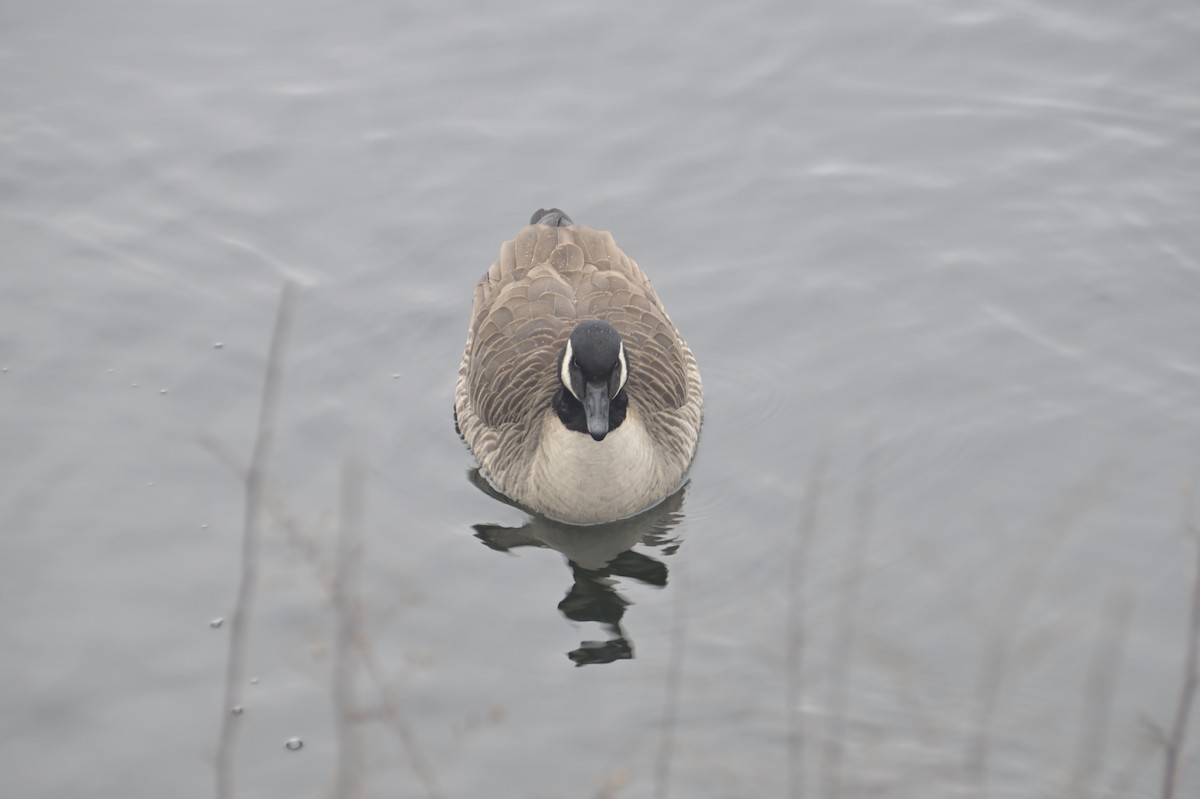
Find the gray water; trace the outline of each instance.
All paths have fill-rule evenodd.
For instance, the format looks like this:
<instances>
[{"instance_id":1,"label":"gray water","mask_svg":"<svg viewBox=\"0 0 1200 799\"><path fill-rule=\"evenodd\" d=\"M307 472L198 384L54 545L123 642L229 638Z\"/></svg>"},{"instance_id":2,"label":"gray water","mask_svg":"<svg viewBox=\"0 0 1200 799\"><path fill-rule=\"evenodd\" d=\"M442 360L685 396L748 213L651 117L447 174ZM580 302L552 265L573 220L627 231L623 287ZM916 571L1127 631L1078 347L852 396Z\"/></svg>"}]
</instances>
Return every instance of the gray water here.
<instances>
[{"instance_id":1,"label":"gray water","mask_svg":"<svg viewBox=\"0 0 1200 799\"><path fill-rule=\"evenodd\" d=\"M243 491L280 287L299 285L275 428L234 748L237 795L394 797L1157 796L1183 672L1200 472L1200 17L1191 2L569 3L75 2L0 6L0 778L5 796L211 797L241 550ZM534 209L552 205L605 230L645 268L700 361L707 408L700 454L685 492L645 521L587 537L538 524L475 488L451 419L451 399L474 283ZM1184 750L1179 797L1200 794L1200 729ZM361 531L362 559L337 555L338 531Z\"/></svg>"}]
</instances>

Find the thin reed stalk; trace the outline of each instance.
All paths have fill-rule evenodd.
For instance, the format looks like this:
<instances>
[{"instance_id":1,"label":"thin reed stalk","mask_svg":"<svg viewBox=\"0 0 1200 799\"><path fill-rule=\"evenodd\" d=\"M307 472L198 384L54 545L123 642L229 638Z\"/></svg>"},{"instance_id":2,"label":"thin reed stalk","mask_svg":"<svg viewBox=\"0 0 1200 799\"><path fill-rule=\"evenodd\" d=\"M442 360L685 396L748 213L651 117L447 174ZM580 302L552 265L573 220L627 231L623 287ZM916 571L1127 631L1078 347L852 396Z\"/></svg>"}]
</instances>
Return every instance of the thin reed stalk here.
<instances>
[{"instance_id":1,"label":"thin reed stalk","mask_svg":"<svg viewBox=\"0 0 1200 799\"><path fill-rule=\"evenodd\" d=\"M846 737L848 732L849 688L856 654L857 638L858 604L873 527L875 502L874 485L878 446L872 442L856 495L854 532L848 544L841 579L838 604L835 610L834 628L827 681L829 705L823 750L821 778L822 796L828 799L837 799L843 792L843 763Z\"/></svg>"},{"instance_id":2,"label":"thin reed stalk","mask_svg":"<svg viewBox=\"0 0 1200 799\"><path fill-rule=\"evenodd\" d=\"M230 640L226 664L221 724L218 738L215 769L217 799L232 799L234 795L235 746L240 717L233 714L233 708L241 704L250 621L258 575L259 537L262 513L263 486L273 438L284 365L293 317L296 288L289 281L282 289L271 340L252 456L244 478L245 487L240 577L229 629Z\"/></svg>"},{"instance_id":3,"label":"thin reed stalk","mask_svg":"<svg viewBox=\"0 0 1200 799\"><path fill-rule=\"evenodd\" d=\"M361 745L354 721L355 671L352 660L356 642L360 637L358 583L358 571L361 561L363 545L364 491L363 468L355 459L346 459L341 475L339 524L336 545L335 574L331 590L336 626L336 642L331 673L331 689L334 713L338 732L334 795L338 799L353 799L361 794L362 754Z\"/></svg>"},{"instance_id":4,"label":"thin reed stalk","mask_svg":"<svg viewBox=\"0 0 1200 799\"><path fill-rule=\"evenodd\" d=\"M394 691L387 683L382 670L369 643L361 639L356 642L356 649L371 680L379 695L385 719L394 731L409 762L410 766L422 784L426 794L431 799L441 799L444 795L440 789L436 773L418 745L416 736L402 711L401 704Z\"/></svg>"},{"instance_id":5,"label":"thin reed stalk","mask_svg":"<svg viewBox=\"0 0 1200 799\"><path fill-rule=\"evenodd\" d=\"M1093 795L1094 780L1102 771L1107 761L1107 739L1109 731L1111 710L1117 677L1120 670L1125 639L1131 611L1131 601L1126 594L1112 594L1106 600L1084 684L1079 740L1067 794L1068 799L1084 799Z\"/></svg>"},{"instance_id":6,"label":"thin reed stalk","mask_svg":"<svg viewBox=\"0 0 1200 799\"><path fill-rule=\"evenodd\" d=\"M1112 464L1106 463L1068 495L1051 516L1050 534L1039 537L1038 544L1027 549L1013 580L1007 601L1000 604L1004 611L993 626L993 633L987 642L975 681L976 715L973 734L968 742L965 760L965 778L978 797L986 797L991 748L991 737L1000 700L1012 667L1012 661L1026 616L1045 579L1054 555L1075 529L1078 521L1108 483Z\"/></svg>"},{"instance_id":7,"label":"thin reed stalk","mask_svg":"<svg viewBox=\"0 0 1200 799\"><path fill-rule=\"evenodd\" d=\"M787 710L788 740L787 796L796 799L804 794L804 726L800 709L804 700L804 663L805 631L804 583L810 546L815 537L828 455L822 450L810 471L801 504L801 517L798 531L793 541L787 584L787 628L785 702Z\"/></svg>"},{"instance_id":8,"label":"thin reed stalk","mask_svg":"<svg viewBox=\"0 0 1200 799\"><path fill-rule=\"evenodd\" d=\"M1187 525L1196 548L1197 559L1193 575L1186 647L1184 659L1184 673L1174 719L1166 744L1161 799L1173 799L1178 788L1182 754L1188 731L1188 726L1200 674L1200 532L1196 526L1194 502L1187 502L1191 513Z\"/></svg>"},{"instance_id":9,"label":"thin reed stalk","mask_svg":"<svg viewBox=\"0 0 1200 799\"><path fill-rule=\"evenodd\" d=\"M359 631L353 638L353 646L382 705L380 716L394 732L409 763L430 799L440 799L443 795L434 769L420 747L395 692L389 685L368 638ZM281 500L264 493L263 503L275 522L283 529L289 545L298 551L332 598L336 577L321 561L318 549ZM240 472L235 456L221 442L207 437L202 442L218 459L233 471ZM352 713L357 719L362 713Z\"/></svg>"}]
</instances>

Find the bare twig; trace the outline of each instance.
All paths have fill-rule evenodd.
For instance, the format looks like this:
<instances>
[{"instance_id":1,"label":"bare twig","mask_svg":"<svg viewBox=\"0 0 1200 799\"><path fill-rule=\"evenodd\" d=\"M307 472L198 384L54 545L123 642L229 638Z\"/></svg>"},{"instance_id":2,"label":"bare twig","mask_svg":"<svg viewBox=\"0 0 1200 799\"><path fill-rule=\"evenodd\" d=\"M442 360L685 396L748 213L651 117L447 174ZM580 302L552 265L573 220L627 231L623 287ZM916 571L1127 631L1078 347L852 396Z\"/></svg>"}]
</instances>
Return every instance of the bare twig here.
<instances>
[{"instance_id":1,"label":"bare twig","mask_svg":"<svg viewBox=\"0 0 1200 799\"><path fill-rule=\"evenodd\" d=\"M1140 731L1120 762L1120 766L1110 767L1111 777L1099 795L1108 799L1124 799L1132 794L1132 786L1141 782L1140 778L1165 741L1165 736L1143 719Z\"/></svg>"},{"instance_id":2,"label":"bare twig","mask_svg":"<svg viewBox=\"0 0 1200 799\"><path fill-rule=\"evenodd\" d=\"M1197 556L1196 570L1193 576L1183 679L1176 707L1175 717L1166 745L1161 799L1173 799L1178 787L1181 757L1188 729L1188 724L1200 674L1200 531L1196 530L1194 502L1188 501L1190 516L1187 525L1196 548Z\"/></svg>"},{"instance_id":3,"label":"bare twig","mask_svg":"<svg viewBox=\"0 0 1200 799\"><path fill-rule=\"evenodd\" d=\"M248 626L256 588L263 487L265 472L272 443L284 363L293 315L295 288L289 281L282 289L270 346L254 447L249 468L245 475L245 488L240 578L230 625L230 639L226 667L222 714L216 757L216 791L218 799L231 799L234 795L234 747L239 717L233 714L233 707L240 705L248 637Z\"/></svg>"},{"instance_id":4,"label":"bare twig","mask_svg":"<svg viewBox=\"0 0 1200 799\"><path fill-rule=\"evenodd\" d=\"M393 690L388 684L370 646L361 638L356 643L357 650L369 675L379 694L382 703L384 716L395 732L408 759L411 766L424 786L426 792L430 799L440 799L443 795L439 787L436 775L416 741L416 737L401 710L400 703Z\"/></svg>"},{"instance_id":5,"label":"bare twig","mask_svg":"<svg viewBox=\"0 0 1200 799\"><path fill-rule=\"evenodd\" d=\"M661 721L659 745L655 762L654 795L657 799L667 799L670 791L671 761L673 753L675 729L677 722L679 695L681 690L686 638L688 584L686 558L678 562L675 568L678 576L672 614L672 627L663 713Z\"/></svg>"},{"instance_id":6,"label":"bare twig","mask_svg":"<svg viewBox=\"0 0 1200 799\"><path fill-rule=\"evenodd\" d=\"M798 534L794 537L787 584L787 629L785 703L787 709L788 737L788 781L787 796L795 798L804 794L803 745L803 721L800 710L803 701L804 637L804 596L803 589L809 548L815 536L828 454L821 450L810 472L802 501L802 512Z\"/></svg>"},{"instance_id":7,"label":"bare twig","mask_svg":"<svg viewBox=\"0 0 1200 799\"><path fill-rule=\"evenodd\" d=\"M357 461L349 459L344 463L341 478L340 520L337 539L335 575L331 591L336 623L336 642L331 676L333 708L338 727L338 747L334 794L339 799L352 799L361 793L361 747L353 721L354 683L354 669L351 660L359 634L359 613L357 589L358 569L362 553L362 530L365 500L363 494L363 469Z\"/></svg>"},{"instance_id":8,"label":"bare twig","mask_svg":"<svg viewBox=\"0 0 1200 799\"><path fill-rule=\"evenodd\" d=\"M420 748L393 689L389 686L368 639L359 633L354 639L353 644L382 703L381 718L392 727L411 766L431 799L439 799L442 795L435 772ZM265 509L285 532L289 544L298 550L331 596L336 578L321 560L318 552L311 540L288 510L283 501L263 491L263 502ZM236 458L220 441L210 437L202 440L203 445L236 474L242 474ZM364 713L351 711L355 719L364 718Z\"/></svg>"},{"instance_id":9,"label":"bare twig","mask_svg":"<svg viewBox=\"0 0 1200 799\"><path fill-rule=\"evenodd\" d=\"M1109 721L1116 679L1120 669L1125 637L1131 610L1130 598L1124 594L1113 594L1106 600L1084 686L1083 707L1080 723L1079 744L1067 795L1071 799L1083 799L1092 795L1094 780L1106 763L1106 749Z\"/></svg>"},{"instance_id":10,"label":"bare twig","mask_svg":"<svg viewBox=\"0 0 1200 799\"><path fill-rule=\"evenodd\" d=\"M1074 530L1077 522L1108 481L1111 463L1106 463L1094 474L1068 495L1052 515L1050 526L1051 534L1040 537L1037 546L1027 548L1011 586L1009 600L1001 604L1005 612L994 626L994 632L985 647L974 689L977 707L974 733L967 745L965 768L968 784L973 784L977 795L985 796L991 745L991 733L997 709L1025 617L1045 578L1053 554Z\"/></svg>"},{"instance_id":11,"label":"bare twig","mask_svg":"<svg viewBox=\"0 0 1200 799\"><path fill-rule=\"evenodd\" d=\"M855 504L856 510L855 530L847 548L835 617L828 676L829 694L829 707L822 762L822 795L828 799L841 797L843 785L842 763L848 726L849 685L854 663L857 638L857 609L873 524L875 499L874 484L878 444L872 442L858 487Z\"/></svg>"}]
</instances>

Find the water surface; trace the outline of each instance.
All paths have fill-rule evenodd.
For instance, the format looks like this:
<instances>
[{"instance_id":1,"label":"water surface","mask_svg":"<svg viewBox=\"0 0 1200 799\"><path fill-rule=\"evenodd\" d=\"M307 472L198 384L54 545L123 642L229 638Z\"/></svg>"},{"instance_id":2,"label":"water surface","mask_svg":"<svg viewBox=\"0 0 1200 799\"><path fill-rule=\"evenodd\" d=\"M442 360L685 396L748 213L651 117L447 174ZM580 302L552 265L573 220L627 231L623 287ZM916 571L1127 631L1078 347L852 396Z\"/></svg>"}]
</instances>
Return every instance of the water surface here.
<instances>
[{"instance_id":1,"label":"water surface","mask_svg":"<svg viewBox=\"0 0 1200 799\"><path fill-rule=\"evenodd\" d=\"M1151 730L1170 726L1180 685L1200 470L1199 17L1188 2L740 4L359 4L254 2L8 4L0 13L0 486L0 637L0 771L11 791L38 796L210 796L229 632L240 562L242 496L276 303L284 281L300 285L277 427L236 752L241 796L650 796L668 773L673 796L931 796L1158 795L1162 755ZM643 530L623 529L592 541L545 528L476 489L450 414L473 284L534 209L553 205L608 231L645 268L698 358L707 390L704 436L688 490ZM347 658L334 607L340 475L347 458L363 464L363 560L352 574L359 645ZM1178 795L1200 790L1193 734Z\"/></svg>"}]
</instances>

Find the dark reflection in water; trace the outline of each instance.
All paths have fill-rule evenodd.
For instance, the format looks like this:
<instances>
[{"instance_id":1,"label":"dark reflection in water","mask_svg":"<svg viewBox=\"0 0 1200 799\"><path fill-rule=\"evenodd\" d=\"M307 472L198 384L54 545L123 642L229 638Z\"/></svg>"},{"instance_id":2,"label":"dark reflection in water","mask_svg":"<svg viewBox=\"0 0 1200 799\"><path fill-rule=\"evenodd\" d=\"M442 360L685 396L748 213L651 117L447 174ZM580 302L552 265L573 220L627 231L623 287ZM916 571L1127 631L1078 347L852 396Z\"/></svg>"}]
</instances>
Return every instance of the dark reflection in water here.
<instances>
[{"instance_id":1,"label":"dark reflection in water","mask_svg":"<svg viewBox=\"0 0 1200 799\"><path fill-rule=\"evenodd\" d=\"M577 666L631 659L635 650L622 622L627 608L631 603L616 590L618 577L661 588L668 584L668 568L664 562L632 548L640 544L658 551L663 556L670 556L678 550L681 542L669 534L682 518L682 507L687 483L655 507L633 517L607 524L584 527L562 523L530 513L529 520L519 528L480 523L473 526L477 537L491 549L507 553L524 546L555 549L566 557L574 582L557 607L568 619L578 622L598 622L610 637L602 641L584 641L567 655ZM469 480L483 492L505 503L528 511L495 490L475 468L469 471Z\"/></svg>"}]
</instances>

